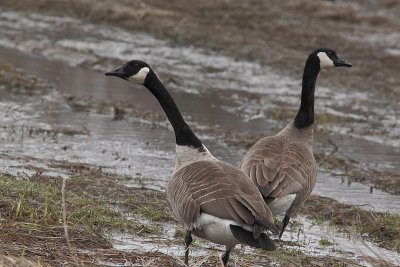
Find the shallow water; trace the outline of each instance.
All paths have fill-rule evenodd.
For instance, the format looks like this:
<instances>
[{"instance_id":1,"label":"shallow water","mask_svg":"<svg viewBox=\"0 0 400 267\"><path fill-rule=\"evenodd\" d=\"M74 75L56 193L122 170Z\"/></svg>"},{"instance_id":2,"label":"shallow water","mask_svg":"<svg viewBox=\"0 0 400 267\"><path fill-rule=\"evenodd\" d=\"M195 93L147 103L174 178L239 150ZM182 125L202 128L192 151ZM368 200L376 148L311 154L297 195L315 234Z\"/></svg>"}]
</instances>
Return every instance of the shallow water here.
<instances>
[{"instance_id":1,"label":"shallow water","mask_svg":"<svg viewBox=\"0 0 400 267\"><path fill-rule=\"evenodd\" d=\"M0 24L5 32L0 39L0 45L43 57L52 61L59 60L72 66L90 65L103 71L113 66L101 64L105 59L126 61L134 58L143 59L151 63L160 74L167 73L175 78L167 85L175 92L187 92L186 96L200 94L201 97L213 99L217 93L218 103L208 102L208 106L201 105L193 107L197 100L185 106L186 101L178 102L182 110L188 111L196 122L202 123L211 121L229 128L231 123L223 124L224 118L209 116L209 107L215 108L213 114L219 114L220 106L231 113L229 117L236 116L239 120L234 127L246 129L241 120L262 117L266 108L271 108L285 104L296 109L299 101L301 74L296 79L280 75L277 71L269 67L246 61L240 61L197 48L187 47L178 47L143 33L132 33L118 28L102 25L85 24L80 21L68 18L57 18L32 14L28 15L15 12L1 12L0 17ZM375 142L386 143L400 148L400 130L398 126L400 115L400 109L395 99L383 102L367 92L344 88L330 88L318 86L317 91L316 111L344 118L361 119L377 125L372 128L364 124L351 123L351 127L341 124L339 128L332 127L332 131L342 132ZM77 88L93 88L97 83L104 84L104 80L95 79L86 85L86 76L75 72L73 78L67 77L70 83L78 83ZM271 127L268 121L264 124L250 123L252 131L268 131ZM319 79L321 79L331 71L341 71L345 79L348 72L345 68L321 72ZM244 91L258 97L249 104L249 99L243 96ZM108 86L114 85L114 82L108 81ZM65 88L71 93L74 88Z\"/></svg>"},{"instance_id":2,"label":"shallow water","mask_svg":"<svg viewBox=\"0 0 400 267\"><path fill-rule=\"evenodd\" d=\"M296 218L302 225L299 232L290 233L290 238L287 238L288 234L285 234L283 240L292 240L304 244L303 250L311 254L318 255L325 255L340 256L347 255L347 258L356 260L365 266L374 266L366 259L369 257L376 259L382 259L396 265L400 264L400 254L384 249L378 247L372 243L363 240L355 235L350 237L346 234L336 231L334 228L327 225L317 225L313 222L303 217L299 218ZM319 242L323 239L333 243L332 245L323 247Z\"/></svg>"},{"instance_id":3,"label":"shallow water","mask_svg":"<svg viewBox=\"0 0 400 267\"><path fill-rule=\"evenodd\" d=\"M2 146L0 157L0 172L21 176L34 174L36 170L32 166L45 169L45 174L55 176L68 176L69 172L51 167L49 161L62 160L92 164L110 173L129 176L139 176L141 186L164 190L166 180L173 170L175 158L173 133L171 128L166 122L157 122L133 116L127 116L122 120L113 120L113 109L98 112L94 109L77 110L67 104L64 97L69 96L90 101L131 101L137 107L151 113L162 113L159 105L146 90L131 87L124 81L105 77L102 73L112 67L110 61L140 58L150 61L161 77L167 76L166 82L189 124L208 131L199 136L216 157L237 165L245 152L244 148L226 144L222 137L214 138L221 132L250 132L254 135L270 135L283 125L265 115L266 109L282 106L282 102L295 111L299 101L300 82L294 78L282 76L269 67L250 62L241 61L192 47L176 47L167 42L142 33L133 33L109 26L86 24L72 18L58 18L32 14L28 15L15 12L0 12L0 24L4 33L0 37L0 58L32 75L45 79L54 84L56 89L47 94L34 96L14 95L6 91L0 91L0 138ZM342 154L359 162L365 167L388 171L399 172L400 144L400 131L398 125L400 107L395 103L383 103L373 98L366 92L351 91L344 88L317 87L316 111L344 118L351 118L356 121L328 125L329 129ZM371 195L368 187L358 183L342 184L340 177L320 170L314 194L331 197L341 202L359 205L363 208L378 211L399 211L400 196L395 196L376 190ZM56 133L58 128L73 129L77 134ZM368 121L379 122L378 126L370 127ZM126 186L139 186L136 179ZM353 252L344 245L343 250ZM330 73L322 73L320 79ZM88 66L101 71L90 70ZM375 153L370 153L372 146Z\"/></svg>"},{"instance_id":4,"label":"shallow water","mask_svg":"<svg viewBox=\"0 0 400 267\"><path fill-rule=\"evenodd\" d=\"M21 14L16 12L1 12L0 23L6 32L0 39L0 45L8 47L0 49L0 55L3 60L23 69L28 73L45 79L55 84L57 91L41 97L21 97L5 96L0 106L4 111L12 108L13 112L5 112L2 120L6 130L2 135L7 153L59 160L70 160L98 165L111 172L126 175L140 174L154 178L147 185L154 188L163 189L165 181L174 167L174 154L173 135L170 127L135 118L117 121L111 119L112 109L100 115L92 110L88 112L77 112L65 103L62 95L67 94L80 99L116 101L128 100L144 110L161 113L159 105L147 91L131 87L124 82L78 66L83 62L92 62L96 68L107 69L96 62L104 58L125 60L127 58L144 57L161 72L172 73L177 80L169 83L173 95L188 121L200 129L219 129L223 131L249 131L266 135L274 132L269 125L281 127L277 122L265 117L263 109L282 101L294 106L298 103L299 83L291 78L278 75L269 68L255 63L239 61L195 48L174 47L163 41L142 33L133 33L112 27L87 24L82 27L82 22L69 18L55 18L47 16L29 15L20 20ZM333 137L343 154L366 165L372 165L376 169L398 171L400 151L395 141L389 136L381 137L371 135L362 139L355 137L354 129L358 124L352 123L353 134L346 133L347 125L331 126L334 131L342 134ZM349 92L344 89L318 88L317 108L335 116L349 116L357 120L366 115L361 101L370 101L366 92ZM339 200L355 204L365 198L365 204L369 203L369 190L360 185L359 194L354 194L356 183L345 189L336 178L324 179L326 175L319 177L316 192L335 198L337 192L343 193ZM237 164L245 152L244 148L228 146L221 139L215 140L212 136L202 135L202 139L214 154L225 161ZM51 138L45 136L49 133L41 132L21 139L27 129L38 127L49 130L65 125L77 130L86 130L90 134L72 136L60 134ZM388 202L383 194L375 204L377 210L397 210L391 198L398 199L387 194ZM388 123L397 123L396 110L392 110ZM358 103L353 110L349 111L347 105ZM364 153L374 146L374 154ZM332 105L339 102L346 109L342 111L339 105ZM372 108L368 116L375 116ZM372 138L380 143L367 141ZM364 122L359 128L367 127ZM84 60L77 64L77 58ZM381 193L375 190L373 196ZM385 138L393 141L385 143ZM20 37L15 39L17 32ZM60 53L66 57L60 58Z\"/></svg>"},{"instance_id":5,"label":"shallow water","mask_svg":"<svg viewBox=\"0 0 400 267\"><path fill-rule=\"evenodd\" d=\"M368 258L383 260L395 265L400 264L400 254L384 249L378 247L371 242L365 241L358 236L354 234L349 235L338 231L332 227L327 225L317 225L312 221L304 217L296 217L295 221L297 226L293 229L289 229L282 237L284 247L300 250L308 255L313 255L315 256L324 255L336 257L342 257L354 260L363 266L375 266ZM178 257L182 257L184 253L183 239L181 244L177 244L171 241L175 232L174 226L162 222L164 233L162 237L155 236L145 237L140 236L115 233L112 236L112 242L114 247L120 250L130 251L139 249L145 251L153 252L157 251ZM217 245L207 242L201 241L194 236L194 242L190 251L190 255L195 256L205 256L208 254L207 250L211 249L220 253L224 252L224 246ZM238 245L232 255L246 253L250 253L255 250L247 246L242 251ZM330 242L330 244L324 246L320 244L321 240ZM289 241L298 245L290 245L284 243ZM146 223L145 219L142 223Z\"/></svg>"},{"instance_id":6,"label":"shallow water","mask_svg":"<svg viewBox=\"0 0 400 267\"><path fill-rule=\"evenodd\" d=\"M347 178L343 177L343 182L338 182L338 176L332 176L332 173L327 173L319 169L317 182L313 192L314 195L318 195L335 199L342 203L351 204L367 210L376 211L400 212L399 201L399 196L389 194L380 190L374 189L372 194L370 191L370 187L359 183L348 183Z\"/></svg>"}]
</instances>

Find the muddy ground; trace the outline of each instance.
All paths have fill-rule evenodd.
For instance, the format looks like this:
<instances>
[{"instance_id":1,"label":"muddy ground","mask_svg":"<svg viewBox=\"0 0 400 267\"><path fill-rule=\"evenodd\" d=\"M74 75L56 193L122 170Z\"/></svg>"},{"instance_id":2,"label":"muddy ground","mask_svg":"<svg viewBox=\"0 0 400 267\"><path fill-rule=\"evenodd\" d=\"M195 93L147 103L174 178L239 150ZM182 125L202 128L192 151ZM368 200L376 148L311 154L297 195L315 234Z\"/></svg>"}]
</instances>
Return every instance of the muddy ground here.
<instances>
[{"instance_id":1,"label":"muddy ground","mask_svg":"<svg viewBox=\"0 0 400 267\"><path fill-rule=\"evenodd\" d=\"M234 58L248 60L273 67L274 71L295 77L300 80L305 57L313 48L329 46L336 49L341 56L352 62L353 66L351 70L339 69L330 72L317 82L319 86L328 86L350 88L357 91L369 93L368 98L378 99L389 108L396 107L400 96L400 79L398 73L400 66L398 42L400 42L400 5L396 0L374 1L270 1L266 2L254 1L190 1L173 1L172 3L154 0L134 1L121 0L117 1L50 1L2 1L3 7L24 11L37 11L49 14L68 15L80 18L86 21L108 23L131 30L149 33L157 37L170 40L173 45L194 46L209 49ZM341 167L345 173L351 173L351 180L363 182L394 193L399 193L399 169L391 172L363 169L353 165L358 161L348 161L344 164L337 164L331 161L324 165ZM368 117L372 126L360 130L360 134L390 135L398 139L394 133L386 132L399 127L395 121L386 126L383 118ZM228 132L227 142L242 143L247 147L262 136L256 135ZM320 131L326 130L324 125L334 122L345 125L348 119L322 115L318 121L322 125ZM324 134L320 146L336 146L343 149L348 144L339 138L327 138ZM281 109L277 119L282 121L282 125L292 118L294 110ZM93 66L106 65L115 65L121 62L104 59L89 63ZM180 83L179 78L163 73L167 80ZM323 152L319 151L317 146L317 153L320 159L324 158ZM164 114L160 113L156 118L161 120ZM142 111L136 116L149 115ZM275 115L277 110L266 110ZM344 158L337 153L334 157ZM123 113L125 107L119 105ZM350 127L350 132L355 130Z\"/></svg>"},{"instance_id":2,"label":"muddy ground","mask_svg":"<svg viewBox=\"0 0 400 267\"><path fill-rule=\"evenodd\" d=\"M169 209L165 194L158 191L137 187L127 187L122 184L136 177L119 177L103 173L98 167L64 162L52 162L56 166L73 172L71 178L65 181L64 197L62 195L63 179L41 175L41 169L36 169L36 175L29 177L0 176L0 239L1 243L0 250L0 262L6 266L56 266L72 265L87 266L95 265L108 266L184 266L181 258L158 252L125 251L117 250L111 246L110 233L133 234L136 238L148 236L156 241L167 242L161 237L168 232L174 231L173 237L164 246L178 245L182 249L183 228L178 227ZM320 220L333 220L333 224L338 227L350 226L357 227L359 221L367 220L372 227L361 231L374 234L368 238L373 238L391 250L400 234L395 229L383 224L382 218L387 214L370 213L354 207L338 203L328 199L313 197L306 203L304 213ZM232 255L231 266L268 266L273 263L285 266L360 266L357 261L344 258L327 256L310 256L303 253L299 248L301 244L277 241L278 251L269 253L255 250L252 254L237 252ZM219 254L212 251L203 256L193 256L191 260L192 266L220 266ZM367 258L363 259L370 264L382 266L394 266L382 259ZM64 225L62 202L64 198L67 224ZM328 239L321 243L321 248L332 245ZM192 248L200 247L201 243L194 242ZM343 210L343 212L333 215L333 210ZM301 227L300 223L292 228ZM148 223L142 223L145 218Z\"/></svg>"},{"instance_id":3,"label":"muddy ground","mask_svg":"<svg viewBox=\"0 0 400 267\"><path fill-rule=\"evenodd\" d=\"M238 58L242 58L273 66L280 71L301 77L305 55L317 47L331 46L353 63L351 79L340 79L346 69L332 73L319 83L373 91L378 96L389 100L399 96L400 79L397 74L400 64L395 51L385 49L387 42L392 42L392 47L396 48L397 35L400 29L400 5L397 0L372 1L302 1L298 0L284 1L245 1L178 1L168 2L155 0L133 1L124 0L114 1L96 1L92 0L74 1L20 1L2 1L2 6L20 10L37 10L45 13L71 15L90 21L107 22L133 30L147 32L157 37L168 38L178 45L190 45L208 48ZM391 36L385 35L392 32Z\"/></svg>"},{"instance_id":4,"label":"muddy ground","mask_svg":"<svg viewBox=\"0 0 400 267\"><path fill-rule=\"evenodd\" d=\"M300 79L305 56L316 47L329 46L336 49L340 55L352 63L351 76L343 70L330 71L317 85L340 87L369 92L369 96L378 99L389 107L396 106L400 98L399 54L400 8L398 1L281 1L160 1L156 0L134 1L97 1L91 0L73 1L12 1L4 0L0 6L6 9L76 17L88 22L108 23L133 31L141 31L169 41L178 47L182 45L200 47L241 60L248 60L273 67L275 71ZM30 174L4 172L0 179L0 232L0 265L25 266L28 259L33 266L85 265L180 266L183 260L172 253L134 251L130 252L113 249L112 233L131 234L164 242L169 231L176 231L165 246L183 248L181 230L171 230L176 223L170 213L163 193L140 187L140 183L145 177L129 177L103 172L101 167L62 161L47 162L48 167L66 170L69 175L66 185L66 207L68 215L69 245L66 241L63 224L61 194L62 179L41 175L47 171L32 165ZM324 222L350 235L356 232L365 240L392 251L400 252L400 228L398 215L364 210L354 205L346 205L330 199L312 196L301 213L317 224ZM321 114L317 117L316 146L316 157L320 165L327 170L338 170L347 177L349 183L356 181L396 194L400 192L400 174L397 169L383 170L364 165L340 153L346 143L332 137L326 124L352 123L354 119ZM365 255L362 261L343 256L310 255L297 248L307 245L283 242L276 253L266 253L255 251L233 255L231 266L267 266L273 264L284 266L365 266L395 266L384 258ZM161 111L149 111L127 101L96 101L63 95L63 100L75 111L105 113L119 121L132 117L164 124L166 119ZM12 95L44 95L57 89L54 85L4 63L0 67L0 88ZM259 134L218 130L217 134L229 145L247 147L260 138ZM49 129L39 126L29 129L29 134L46 133L46 137L56 139L60 134L90 136L86 128L56 127ZM277 123L273 125L278 129L292 119L295 109L283 107L264 111ZM194 266L215 266L218 262L217 254L211 250L204 255L194 255L192 262ZM116 65L122 61L102 58L80 64L86 68ZM175 76L162 72L163 77L171 83L185 83ZM217 133L212 128L195 127L196 131L204 135ZM318 249L331 246L329 240L321 239ZM195 249L207 251L208 245L197 243ZM3 152L1 158L13 157ZM383 132L378 134L390 136L390 133ZM378 118L374 123L383 125ZM296 222L291 226L296 231ZM22 157L18 161L29 160ZM391 126L398 128L398 123Z\"/></svg>"},{"instance_id":5,"label":"muddy ground","mask_svg":"<svg viewBox=\"0 0 400 267\"><path fill-rule=\"evenodd\" d=\"M33 175L22 173L16 177L4 173L0 178L0 241L1 263L6 266L110 265L147 266L182 266L182 258L159 252L123 251L113 248L110 233L130 234L155 239L160 238L167 232L174 231L173 237L164 245L182 247L183 229L172 229L177 222L172 217L164 193L140 187L140 181L146 178L121 176L103 172L101 166L94 166L63 161L50 161L47 166L70 173L65 185L65 194L68 235L66 238L62 207L62 179L43 175L47 171L44 167L27 166ZM328 222L339 231L351 233L355 231L364 236L368 240L390 250L399 251L399 216L383 213L369 212L354 206L342 204L331 199L314 196L307 201L302 213L317 222ZM238 253L232 257L232 266L245 266L279 264L284 266L362 266L355 260L334 256L309 256L297 248L306 245L288 242L278 243L279 252L269 253L258 251L250 255ZM1 88L16 95L38 95L47 93L55 87L42 80L16 69L8 64L0 64ZM193 266L214 266L219 264L218 253L209 251L205 256L194 256L192 260ZM77 109L90 109L101 110L113 103L93 102L83 104L66 95L65 102ZM46 134L50 136L79 134L83 135L90 134L72 129L55 128ZM377 259L365 257L363 261L376 266L393 266L383 258ZM123 109L126 117L132 112L136 117L140 111L135 112L135 107L120 103L119 107ZM301 222L295 222L292 226L295 235L301 233ZM143 114L143 119L151 115L150 120L163 121L163 118L152 113L149 115ZM321 249L332 244L328 239L320 239ZM138 180L135 187L127 187L123 185L133 180ZM114 111L114 119L122 119L117 117L118 112ZM12 159L12 155L2 154L2 156ZM244 145L239 138L231 138ZM369 222L364 225L359 222ZM144 218L148 223L143 223ZM194 247L200 246L195 243Z\"/></svg>"}]
</instances>

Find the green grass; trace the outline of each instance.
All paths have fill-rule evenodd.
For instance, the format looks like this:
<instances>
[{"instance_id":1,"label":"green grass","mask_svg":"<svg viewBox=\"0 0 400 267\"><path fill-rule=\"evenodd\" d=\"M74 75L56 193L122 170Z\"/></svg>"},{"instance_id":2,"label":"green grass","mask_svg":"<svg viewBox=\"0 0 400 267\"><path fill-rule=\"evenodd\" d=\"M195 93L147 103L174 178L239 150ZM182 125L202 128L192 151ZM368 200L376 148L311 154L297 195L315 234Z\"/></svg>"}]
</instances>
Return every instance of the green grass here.
<instances>
[{"instance_id":1,"label":"green grass","mask_svg":"<svg viewBox=\"0 0 400 267\"><path fill-rule=\"evenodd\" d=\"M400 253L400 214L384 213L376 217L372 224L364 223L359 224L361 234L362 233L366 233L376 241L386 247L393 248L396 252Z\"/></svg>"},{"instance_id":2,"label":"green grass","mask_svg":"<svg viewBox=\"0 0 400 267\"><path fill-rule=\"evenodd\" d=\"M303 214L307 214L308 217L319 222L329 222L330 225L335 227L350 237L354 232L364 236L368 236L368 238L382 247L398 252L400 252L400 214L396 213L386 213L370 212L354 206L340 203L334 200L328 198L312 196L307 200L302 212Z\"/></svg>"},{"instance_id":3,"label":"green grass","mask_svg":"<svg viewBox=\"0 0 400 267\"><path fill-rule=\"evenodd\" d=\"M183 228L177 227L175 228L174 237L176 239L184 239L186 233L185 232Z\"/></svg>"},{"instance_id":4,"label":"green grass","mask_svg":"<svg viewBox=\"0 0 400 267\"><path fill-rule=\"evenodd\" d=\"M265 255L273 261L279 265L287 266L289 263L296 264L293 266L308 266L307 263L307 258L304 254L304 253L297 249L282 247L281 247L275 251L261 251L261 253Z\"/></svg>"},{"instance_id":5,"label":"green grass","mask_svg":"<svg viewBox=\"0 0 400 267\"><path fill-rule=\"evenodd\" d=\"M59 179L40 181L32 181L28 179L18 179L14 177L6 176L0 176L0 203L6 203L0 206L0 212L5 219L35 224L62 225L61 195L61 183ZM132 220L127 219L121 212L114 210L109 207L106 199L92 196L90 193L76 187L69 189L67 180L66 198L67 218L68 225L82 229L97 234L103 234L106 229L116 228L133 229L139 232L149 233L160 233L160 227L156 226L143 225ZM153 218L160 218L161 215L154 213ZM85 178L79 177L74 177L73 180L80 180Z\"/></svg>"},{"instance_id":6,"label":"green grass","mask_svg":"<svg viewBox=\"0 0 400 267\"><path fill-rule=\"evenodd\" d=\"M319 241L319 243L322 247L326 247L334 245L334 243L327 239L328 238L322 237Z\"/></svg>"},{"instance_id":7,"label":"green grass","mask_svg":"<svg viewBox=\"0 0 400 267\"><path fill-rule=\"evenodd\" d=\"M2 213L7 217L11 219L23 220L27 222L35 223L39 220L51 221L59 221L61 218L61 191L53 186L42 184L34 183L26 179L19 179L7 176L0 176L0 200L5 203L6 209L2 208Z\"/></svg>"},{"instance_id":8,"label":"green grass","mask_svg":"<svg viewBox=\"0 0 400 267\"><path fill-rule=\"evenodd\" d=\"M135 230L136 228L138 234L150 234L157 235L159 236L163 234L164 230L164 229L161 225L155 224L142 224L140 225L135 227Z\"/></svg>"},{"instance_id":9,"label":"green grass","mask_svg":"<svg viewBox=\"0 0 400 267\"><path fill-rule=\"evenodd\" d=\"M134 213L141 215L145 217L154 222L157 221L164 221L169 219L170 217L168 213L163 209L159 208L155 208L154 206L147 205L143 205L135 209Z\"/></svg>"}]
</instances>

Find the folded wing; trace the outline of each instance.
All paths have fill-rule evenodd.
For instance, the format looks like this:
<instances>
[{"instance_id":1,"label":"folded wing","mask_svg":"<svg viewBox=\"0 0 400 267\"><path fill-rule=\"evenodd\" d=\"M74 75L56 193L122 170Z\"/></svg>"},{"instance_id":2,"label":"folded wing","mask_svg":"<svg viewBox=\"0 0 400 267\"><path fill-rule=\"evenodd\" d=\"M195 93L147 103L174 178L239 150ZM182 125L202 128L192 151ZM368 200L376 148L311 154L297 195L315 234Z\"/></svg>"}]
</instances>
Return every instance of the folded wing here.
<instances>
[{"instance_id":1,"label":"folded wing","mask_svg":"<svg viewBox=\"0 0 400 267\"><path fill-rule=\"evenodd\" d=\"M191 227L195 223L201 211L217 217L232 220L240 224L261 224L275 233L279 231L273 223L273 218L269 209L265 204L257 188L245 174L232 165L218 161L198 161L182 168L175 172L170 179L167 188L167 196L175 216L187 226Z\"/></svg>"},{"instance_id":2,"label":"folded wing","mask_svg":"<svg viewBox=\"0 0 400 267\"><path fill-rule=\"evenodd\" d=\"M260 191L264 197L278 198L290 194L296 193L306 188L313 188L309 184L315 182L314 178L316 173L315 162L312 151L297 143L289 142L282 136L274 136L261 139L252 146L241 162L240 167L253 181L258 186Z\"/></svg>"}]
</instances>

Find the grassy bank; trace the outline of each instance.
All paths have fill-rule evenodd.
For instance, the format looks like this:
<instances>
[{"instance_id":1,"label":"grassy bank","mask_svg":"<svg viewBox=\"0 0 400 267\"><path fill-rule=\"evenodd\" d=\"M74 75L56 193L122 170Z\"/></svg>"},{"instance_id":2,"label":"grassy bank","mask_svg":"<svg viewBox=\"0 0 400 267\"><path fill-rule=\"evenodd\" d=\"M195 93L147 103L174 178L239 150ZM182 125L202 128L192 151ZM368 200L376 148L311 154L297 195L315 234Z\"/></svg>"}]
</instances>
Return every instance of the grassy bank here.
<instances>
[{"instance_id":1,"label":"grassy bank","mask_svg":"<svg viewBox=\"0 0 400 267\"><path fill-rule=\"evenodd\" d=\"M58 265L62 262L85 264L98 264L102 262L120 263L124 260L135 262L146 262L162 264L166 266L179 266L182 260L160 253L126 252L114 250L110 244L110 232L116 232L138 236L157 238L165 235L164 224L169 225L173 229L177 222L171 217L164 193L148 189L128 188L122 185L126 177L114 178L86 165L64 163L60 165L76 170L77 174L66 180L65 190L66 218L70 244L66 241L62 205L62 179L42 176L34 176L24 179L7 175L0 175L0 252L12 257L19 257L46 266ZM398 238L398 225L384 215L365 212L322 198L312 198L307 203L304 212L315 220L329 220L334 226L350 226L361 233L368 233L383 246L393 250ZM289 262L297 266L358 266L354 261L328 256L309 256L300 251L297 244L278 243L278 252L269 252L241 253L237 250L232 257L233 266L246 266L253 263L265 264L274 262L284 265ZM197 266L214 266L218 261L218 253L213 249L207 256L191 258ZM182 246L182 231L179 226L169 244ZM197 238L194 247L198 249L206 244ZM377 226L368 228L358 222L369 219L369 225ZM348 213L333 214L332 210L348 210ZM385 224L385 229L378 227L378 223ZM139 223L146 218L147 224ZM328 244L321 243L321 249Z\"/></svg>"},{"instance_id":2,"label":"grassy bank","mask_svg":"<svg viewBox=\"0 0 400 267\"><path fill-rule=\"evenodd\" d=\"M42 176L33 176L26 179L4 175L0 176L0 254L5 253L9 256L24 257L35 262L46 265L57 265L64 262L83 264L98 264L102 261L107 262L122 262L126 260L135 261L147 259L152 262L160 261L168 266L176 266L176 260L161 253L148 254L139 252L133 254L115 251L110 244L109 232L120 232L133 233L137 235L160 235L163 230L156 222L170 220L169 214L165 212L166 208L166 202L161 200L155 203L154 199L159 197L158 193L139 189L128 189L92 170L75 165L70 166L84 172L67 180L65 186L65 200L66 218L64 226L63 214L62 179ZM154 222L143 224L133 218L127 214L145 217ZM68 238L64 230L68 229ZM123 211L129 209L129 213Z\"/></svg>"}]
</instances>

